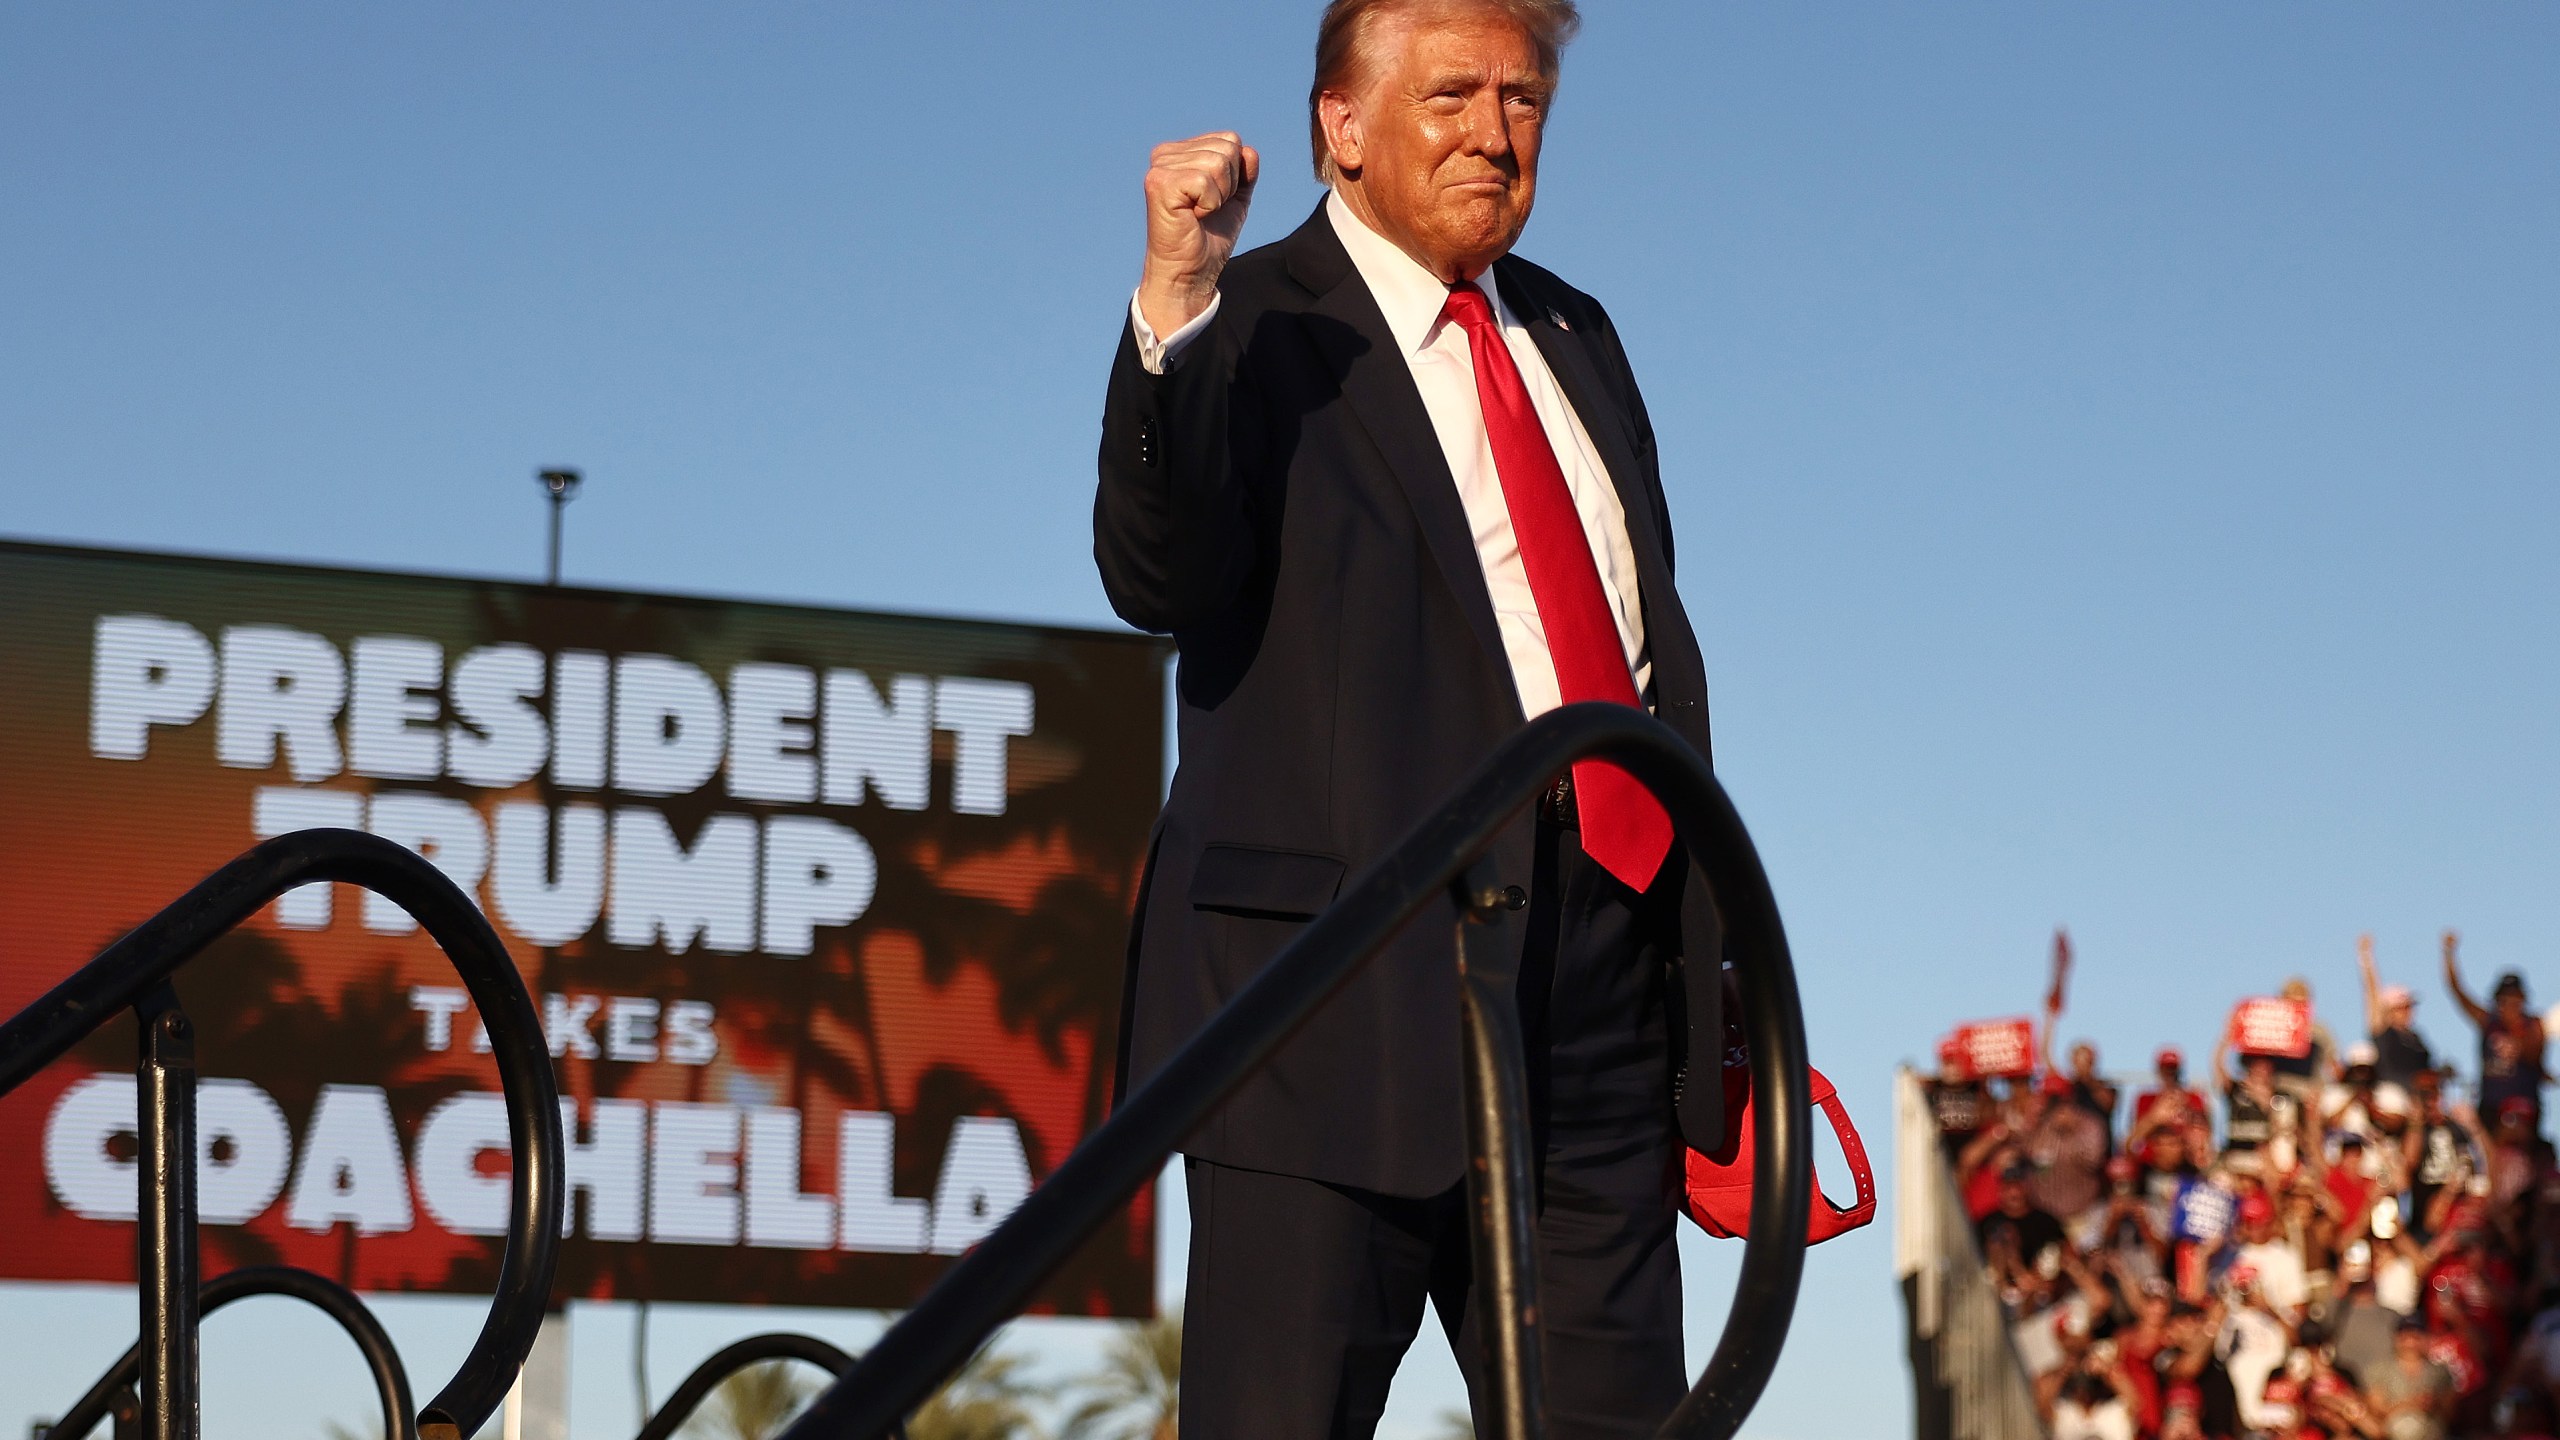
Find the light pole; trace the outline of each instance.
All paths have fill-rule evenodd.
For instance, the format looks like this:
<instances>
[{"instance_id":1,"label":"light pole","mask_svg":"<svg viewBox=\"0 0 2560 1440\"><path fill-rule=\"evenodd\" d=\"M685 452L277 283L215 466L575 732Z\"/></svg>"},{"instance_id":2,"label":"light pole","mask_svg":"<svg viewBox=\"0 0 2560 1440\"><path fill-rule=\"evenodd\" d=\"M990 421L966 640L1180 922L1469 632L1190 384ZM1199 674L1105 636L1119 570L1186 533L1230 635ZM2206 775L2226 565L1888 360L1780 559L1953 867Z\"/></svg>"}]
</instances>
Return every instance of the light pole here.
<instances>
[{"instance_id":1,"label":"light pole","mask_svg":"<svg viewBox=\"0 0 2560 1440\"><path fill-rule=\"evenodd\" d=\"M506 1440L566 1440L568 1321L564 1310L551 1310L544 1315L534 1345L504 1403L500 1425ZM572 467L543 468L536 473L550 501L546 584L555 588L561 581L563 510L582 483L582 472ZM558 835L550 837L554 850L551 861L556 867Z\"/></svg>"},{"instance_id":2,"label":"light pole","mask_svg":"<svg viewBox=\"0 0 2560 1440\"><path fill-rule=\"evenodd\" d=\"M581 484L582 473L574 468L561 467L539 470L538 477L549 497L549 534L547 584L557 586L560 582L563 512L566 504Z\"/></svg>"}]
</instances>

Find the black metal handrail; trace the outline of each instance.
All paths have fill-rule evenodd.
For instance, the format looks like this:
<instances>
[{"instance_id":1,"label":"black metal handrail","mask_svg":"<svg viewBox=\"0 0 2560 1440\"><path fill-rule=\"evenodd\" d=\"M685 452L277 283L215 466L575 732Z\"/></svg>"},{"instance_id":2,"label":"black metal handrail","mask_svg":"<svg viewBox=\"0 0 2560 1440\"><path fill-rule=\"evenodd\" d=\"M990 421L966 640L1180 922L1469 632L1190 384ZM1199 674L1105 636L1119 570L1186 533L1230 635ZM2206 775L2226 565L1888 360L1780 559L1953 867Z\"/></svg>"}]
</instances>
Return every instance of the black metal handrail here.
<instances>
[{"instance_id":1,"label":"black metal handrail","mask_svg":"<svg viewBox=\"0 0 2560 1440\"><path fill-rule=\"evenodd\" d=\"M139 1211L143 1422L151 1440L194 1440L198 1430L195 1342L199 1279L194 1239L194 1038L168 981L179 968L286 890L312 882L345 882L382 894L419 921L458 971L486 1029L501 1076L513 1157L509 1218L496 1292L485 1323L451 1380L417 1417L422 1440L457 1440L476 1431L500 1405L535 1341L555 1270L565 1195L564 1149L556 1083L540 1021L523 981L486 917L454 883L420 855L379 837L342 829L310 829L267 840L227 863L0 1027L0 1094L6 1094L128 1007L141 1022Z\"/></svg>"},{"instance_id":2,"label":"black metal handrail","mask_svg":"<svg viewBox=\"0 0 2560 1440\"><path fill-rule=\"evenodd\" d=\"M1801 1273L1811 1196L1810 1091L1801 1010L1781 921L1749 835L1704 761L1670 729L1631 707L1579 703L1540 716L1499 747L1442 806L1360 876L1040 1185L999 1228L956 1263L921 1301L787 1430L782 1440L877 1440L892 1430L1160 1167L1170 1153L1396 932L1460 881L1501 829L1574 760L1597 756L1622 766L1659 798L1710 888L1737 977L1754 1084L1755 1176L1748 1241L1725 1330L1705 1372L1660 1432L1678 1440L1728 1440L1764 1390L1790 1323ZM1470 1141L1479 1163L1469 1168L1480 1275L1503 1323L1488 1332L1508 1440L1539 1434L1533 1283L1521 1146L1487 1146L1518 1130L1518 1033L1501 993L1466 962L1471 933L1499 920L1499 897L1463 886L1459 946L1468 1059Z\"/></svg>"},{"instance_id":3,"label":"black metal handrail","mask_svg":"<svg viewBox=\"0 0 2560 1440\"><path fill-rule=\"evenodd\" d=\"M746 1337L714 1353L687 1376L658 1411L644 1425L634 1440L670 1440L722 1381L749 1366L767 1361L796 1359L821 1368L832 1377L842 1376L853 1366L854 1358L827 1341L804 1334L775 1332Z\"/></svg>"},{"instance_id":4,"label":"black metal handrail","mask_svg":"<svg viewBox=\"0 0 2560 1440\"><path fill-rule=\"evenodd\" d=\"M393 1343L376 1318L353 1292L324 1276L294 1267L260 1266L228 1272L205 1282L199 1294L199 1316L207 1316L240 1299L273 1294L303 1301L326 1313L354 1341L372 1374L383 1411L386 1440L418 1440L410 1382ZM58 1440L79 1440L112 1415L118 1397L130 1393L142 1370L142 1346L137 1342L47 1432Z\"/></svg>"}]
</instances>

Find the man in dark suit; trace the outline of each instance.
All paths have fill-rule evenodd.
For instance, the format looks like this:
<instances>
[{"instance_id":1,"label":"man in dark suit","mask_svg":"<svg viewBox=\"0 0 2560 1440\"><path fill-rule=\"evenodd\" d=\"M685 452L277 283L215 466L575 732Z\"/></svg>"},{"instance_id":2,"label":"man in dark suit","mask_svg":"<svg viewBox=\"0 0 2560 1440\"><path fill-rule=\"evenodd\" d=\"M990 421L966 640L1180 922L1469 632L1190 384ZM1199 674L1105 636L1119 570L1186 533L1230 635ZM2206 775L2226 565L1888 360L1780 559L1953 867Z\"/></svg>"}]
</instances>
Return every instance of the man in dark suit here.
<instances>
[{"instance_id":1,"label":"man in dark suit","mask_svg":"<svg viewBox=\"0 0 2560 1440\"><path fill-rule=\"evenodd\" d=\"M1531 212L1541 132L1575 14L1571 0L1333 0L1320 27L1310 129L1327 202L1287 240L1232 258L1260 157L1228 132L1157 146L1147 180L1147 261L1109 382L1096 507L1096 559L1116 612L1179 643L1180 763L1151 853L1131 950L1123 1083L1142 1083L1313 916L1527 718L1573 700L1644 705L1708 753L1704 663L1673 584L1671 532L1647 415L1611 320L1595 301L1509 252ZM1473 1389L1483 1394L1468 1275L1458 1004L1449 925L1427 922L1396 939L1184 1147L1193 1228L1181 1427L1204 1440L1369 1436L1427 1298L1439 1309ZM1685 1391L1674 1225L1683 1141L1707 1149L1720 1137L1715 919L1657 804L1613 766L1583 764L1502 837L1489 858L1527 904L1506 926L1530 1053L1548 1410L1556 1436L1649 1435ZM1707 1083L1675 1086L1676 1066L1695 1048Z\"/></svg>"}]
</instances>

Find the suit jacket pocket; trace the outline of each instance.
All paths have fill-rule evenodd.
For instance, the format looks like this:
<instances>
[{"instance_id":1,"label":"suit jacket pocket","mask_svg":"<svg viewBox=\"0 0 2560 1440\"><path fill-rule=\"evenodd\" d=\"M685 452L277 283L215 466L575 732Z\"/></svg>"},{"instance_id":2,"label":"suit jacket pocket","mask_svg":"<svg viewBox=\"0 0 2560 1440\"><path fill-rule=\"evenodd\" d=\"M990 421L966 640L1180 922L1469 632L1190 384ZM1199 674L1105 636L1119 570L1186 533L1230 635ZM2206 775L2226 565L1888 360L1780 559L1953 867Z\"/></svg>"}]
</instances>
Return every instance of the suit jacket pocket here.
<instances>
[{"instance_id":1,"label":"suit jacket pocket","mask_svg":"<svg viewBox=\"0 0 2560 1440\"><path fill-rule=\"evenodd\" d=\"M1205 847L1195 865L1189 890L1189 902L1197 909L1246 916L1308 920L1323 911L1336 896L1347 867L1341 859L1319 854L1231 844L1212 844Z\"/></svg>"}]
</instances>

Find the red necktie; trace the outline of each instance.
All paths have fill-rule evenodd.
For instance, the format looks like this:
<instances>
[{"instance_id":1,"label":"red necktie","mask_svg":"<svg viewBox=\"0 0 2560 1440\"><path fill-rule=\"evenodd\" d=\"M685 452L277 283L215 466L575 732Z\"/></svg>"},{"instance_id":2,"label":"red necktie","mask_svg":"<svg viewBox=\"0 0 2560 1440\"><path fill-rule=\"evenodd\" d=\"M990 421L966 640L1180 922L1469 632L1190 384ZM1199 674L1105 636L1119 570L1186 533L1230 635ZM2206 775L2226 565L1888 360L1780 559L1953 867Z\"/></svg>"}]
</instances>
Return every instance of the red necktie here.
<instances>
[{"instance_id":1,"label":"red necktie","mask_svg":"<svg viewBox=\"0 0 2560 1440\"><path fill-rule=\"evenodd\" d=\"M1453 285L1443 316L1465 328L1472 356L1478 397L1504 498L1564 703L1604 701L1637 707L1639 700L1589 540L1554 452L1486 298L1475 285ZM1630 775L1608 762L1587 759L1572 766L1582 846L1595 862L1636 891L1646 889L1660 870L1674 833L1665 811Z\"/></svg>"}]
</instances>

